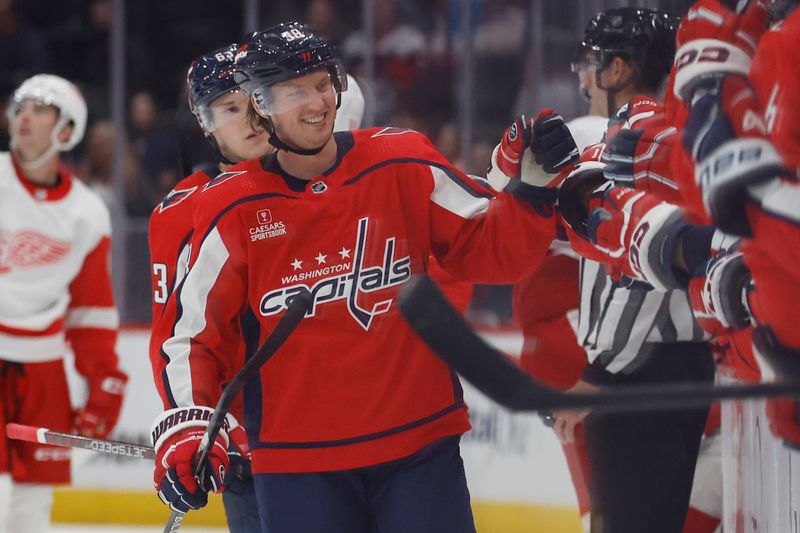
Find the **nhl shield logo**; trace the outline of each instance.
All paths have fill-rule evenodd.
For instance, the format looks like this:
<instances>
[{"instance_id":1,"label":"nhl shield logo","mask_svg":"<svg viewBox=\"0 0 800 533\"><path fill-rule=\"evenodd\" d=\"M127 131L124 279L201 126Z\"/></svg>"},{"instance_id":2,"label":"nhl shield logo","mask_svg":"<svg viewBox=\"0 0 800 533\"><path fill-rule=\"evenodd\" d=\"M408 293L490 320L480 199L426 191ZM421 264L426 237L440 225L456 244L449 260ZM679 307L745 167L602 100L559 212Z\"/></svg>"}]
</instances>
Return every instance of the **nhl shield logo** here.
<instances>
[{"instance_id":1,"label":"nhl shield logo","mask_svg":"<svg viewBox=\"0 0 800 533\"><path fill-rule=\"evenodd\" d=\"M311 184L311 191L316 194L320 194L325 192L326 190L327 192L328 186L322 181L318 181L316 182Z\"/></svg>"}]
</instances>

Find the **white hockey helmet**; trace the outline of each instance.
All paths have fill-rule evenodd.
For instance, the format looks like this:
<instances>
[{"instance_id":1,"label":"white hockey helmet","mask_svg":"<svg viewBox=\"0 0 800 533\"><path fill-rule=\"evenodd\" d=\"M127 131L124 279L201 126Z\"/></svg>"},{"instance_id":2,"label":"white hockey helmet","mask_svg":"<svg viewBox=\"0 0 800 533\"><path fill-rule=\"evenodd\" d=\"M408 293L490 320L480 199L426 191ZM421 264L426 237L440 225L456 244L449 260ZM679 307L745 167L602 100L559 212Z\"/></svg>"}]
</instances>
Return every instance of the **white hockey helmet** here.
<instances>
[{"instance_id":1,"label":"white hockey helmet","mask_svg":"<svg viewBox=\"0 0 800 533\"><path fill-rule=\"evenodd\" d=\"M334 131L345 131L357 129L360 127L364 115L365 107L365 100L361 89L355 78L348 74L347 77L347 90L341 93L341 102L336 114L334 125Z\"/></svg>"},{"instance_id":2,"label":"white hockey helmet","mask_svg":"<svg viewBox=\"0 0 800 533\"><path fill-rule=\"evenodd\" d=\"M37 167L57 151L61 152L71 150L82 140L86 128L88 112L86 103L78 88L71 82L58 76L49 74L38 74L26 80L17 88L12 97L6 112L10 124L24 100L36 100L55 107L59 112L59 118L51 134L51 146L41 157L26 166ZM72 131L68 139L63 142L58 139L59 134L67 124L72 126Z\"/></svg>"}]
</instances>

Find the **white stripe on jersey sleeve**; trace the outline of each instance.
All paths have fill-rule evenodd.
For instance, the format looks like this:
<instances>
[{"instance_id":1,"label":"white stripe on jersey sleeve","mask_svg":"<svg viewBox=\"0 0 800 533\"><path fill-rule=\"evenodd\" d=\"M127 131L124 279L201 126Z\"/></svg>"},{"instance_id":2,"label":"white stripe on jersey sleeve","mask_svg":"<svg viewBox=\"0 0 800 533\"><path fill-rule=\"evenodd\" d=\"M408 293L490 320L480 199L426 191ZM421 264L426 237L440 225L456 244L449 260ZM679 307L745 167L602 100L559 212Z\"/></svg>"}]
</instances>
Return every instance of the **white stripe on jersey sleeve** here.
<instances>
[{"instance_id":1,"label":"white stripe on jersey sleeve","mask_svg":"<svg viewBox=\"0 0 800 533\"><path fill-rule=\"evenodd\" d=\"M761 197L762 203L762 209L781 218L787 219L793 223L800 223L800 187L795 184L781 182L775 185L771 182L763 186L750 187L755 190L756 195Z\"/></svg>"},{"instance_id":2,"label":"white stripe on jersey sleeve","mask_svg":"<svg viewBox=\"0 0 800 533\"><path fill-rule=\"evenodd\" d=\"M77 307L69 309L66 316L65 329L84 328L115 329L119 328L119 315L117 309L113 307Z\"/></svg>"},{"instance_id":3,"label":"white stripe on jersey sleeve","mask_svg":"<svg viewBox=\"0 0 800 533\"><path fill-rule=\"evenodd\" d=\"M441 207L463 218L468 219L487 211L489 203L489 199L484 197L477 197L470 194L452 179L441 169L434 167L429 167L433 175L435 186L431 196L431 200Z\"/></svg>"},{"instance_id":4,"label":"white stripe on jersey sleeve","mask_svg":"<svg viewBox=\"0 0 800 533\"><path fill-rule=\"evenodd\" d=\"M189 359L191 339L206 328L205 312L209 294L215 284L223 266L229 257L229 253L216 227L208 235L201 245L196 263L187 274L180 292L181 315L174 327L174 334L162 344L162 349L169 359L166 369L170 389L173 397L178 406L194 405L192 393L192 380Z\"/></svg>"}]
</instances>

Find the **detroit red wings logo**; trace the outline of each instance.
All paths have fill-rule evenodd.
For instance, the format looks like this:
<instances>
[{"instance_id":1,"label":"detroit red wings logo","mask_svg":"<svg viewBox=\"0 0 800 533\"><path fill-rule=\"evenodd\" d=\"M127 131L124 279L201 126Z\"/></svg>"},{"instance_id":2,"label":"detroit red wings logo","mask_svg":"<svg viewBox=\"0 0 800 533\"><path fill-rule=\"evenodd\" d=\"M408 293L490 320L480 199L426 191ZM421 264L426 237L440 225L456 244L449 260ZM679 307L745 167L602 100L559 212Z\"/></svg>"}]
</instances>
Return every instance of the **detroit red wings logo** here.
<instances>
[{"instance_id":1,"label":"detroit red wings logo","mask_svg":"<svg viewBox=\"0 0 800 533\"><path fill-rule=\"evenodd\" d=\"M71 247L68 242L60 241L46 235L30 230L24 230L14 233L0 233L0 275L15 269L19 269L39 267L57 262L67 255Z\"/></svg>"}]
</instances>

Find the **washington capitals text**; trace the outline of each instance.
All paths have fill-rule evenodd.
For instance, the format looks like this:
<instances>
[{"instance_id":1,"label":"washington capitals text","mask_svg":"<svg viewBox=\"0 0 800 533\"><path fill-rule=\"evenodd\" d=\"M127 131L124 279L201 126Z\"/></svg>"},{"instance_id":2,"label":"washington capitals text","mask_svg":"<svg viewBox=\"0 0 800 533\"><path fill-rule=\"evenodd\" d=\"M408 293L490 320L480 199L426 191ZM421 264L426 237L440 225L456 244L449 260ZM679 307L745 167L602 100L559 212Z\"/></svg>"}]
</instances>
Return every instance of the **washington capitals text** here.
<instances>
[{"instance_id":1,"label":"washington capitals text","mask_svg":"<svg viewBox=\"0 0 800 533\"><path fill-rule=\"evenodd\" d=\"M320 279L311 286L300 283L265 293L260 302L260 313L264 316L274 315L284 310L295 295L310 291L312 298L312 304L306 316L314 316L318 305L347 298L348 313L367 331L374 316L388 311L392 303L391 299L376 303L370 311L361 308L358 301L359 293L370 293L403 283L411 277L410 256L395 259L395 237L387 238L385 242L383 264L379 266L365 267L364 260L368 225L369 219L365 217L359 220L354 259L351 268L347 272Z\"/></svg>"}]
</instances>

